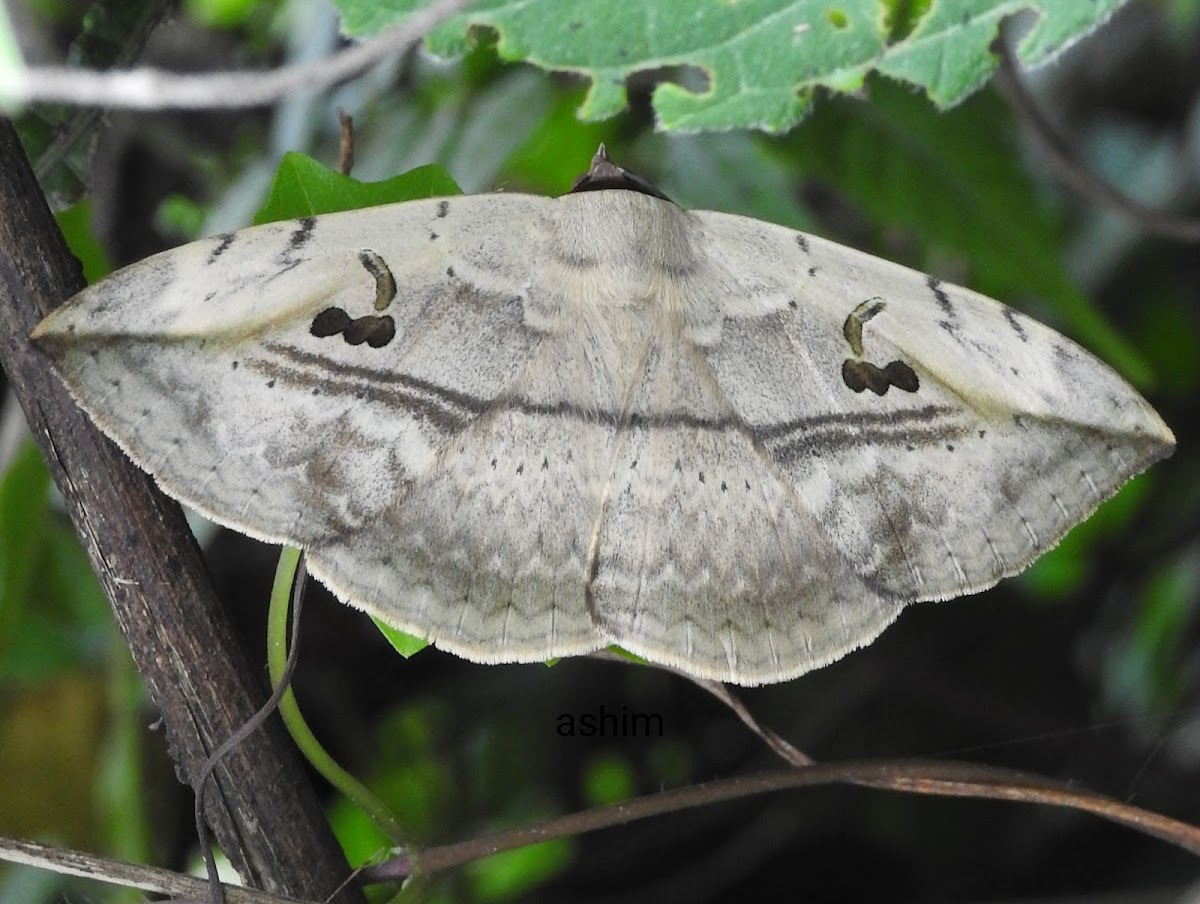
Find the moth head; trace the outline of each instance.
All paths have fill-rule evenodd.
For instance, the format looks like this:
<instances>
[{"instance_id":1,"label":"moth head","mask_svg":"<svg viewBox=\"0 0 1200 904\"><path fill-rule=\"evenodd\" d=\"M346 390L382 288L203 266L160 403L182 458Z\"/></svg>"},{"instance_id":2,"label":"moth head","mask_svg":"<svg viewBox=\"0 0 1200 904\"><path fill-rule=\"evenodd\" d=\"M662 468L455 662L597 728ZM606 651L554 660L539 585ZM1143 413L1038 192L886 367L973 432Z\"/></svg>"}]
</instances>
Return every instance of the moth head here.
<instances>
[{"instance_id":1,"label":"moth head","mask_svg":"<svg viewBox=\"0 0 1200 904\"><path fill-rule=\"evenodd\" d=\"M602 142L593 158L589 169L575 180L569 193L577 193L600 190L628 190L646 194L667 201L672 201L650 182L642 177L612 163L608 158L605 146Z\"/></svg>"}]
</instances>

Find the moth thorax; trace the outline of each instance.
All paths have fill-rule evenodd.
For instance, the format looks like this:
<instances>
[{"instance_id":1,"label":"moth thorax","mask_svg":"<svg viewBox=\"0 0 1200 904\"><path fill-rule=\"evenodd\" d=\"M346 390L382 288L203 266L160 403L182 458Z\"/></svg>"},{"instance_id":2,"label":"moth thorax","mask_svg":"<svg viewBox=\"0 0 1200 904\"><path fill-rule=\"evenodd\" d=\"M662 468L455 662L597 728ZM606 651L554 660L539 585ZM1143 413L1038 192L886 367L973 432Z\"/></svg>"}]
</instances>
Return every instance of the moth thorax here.
<instances>
[{"instance_id":1,"label":"moth thorax","mask_svg":"<svg viewBox=\"0 0 1200 904\"><path fill-rule=\"evenodd\" d=\"M685 212L671 202L637 192L622 190L602 190L559 198L561 208L552 225L552 253L565 265L576 270L597 269L637 280L639 276L649 285L658 284L661 277L691 273L695 268L695 257L690 239L692 226Z\"/></svg>"}]
</instances>

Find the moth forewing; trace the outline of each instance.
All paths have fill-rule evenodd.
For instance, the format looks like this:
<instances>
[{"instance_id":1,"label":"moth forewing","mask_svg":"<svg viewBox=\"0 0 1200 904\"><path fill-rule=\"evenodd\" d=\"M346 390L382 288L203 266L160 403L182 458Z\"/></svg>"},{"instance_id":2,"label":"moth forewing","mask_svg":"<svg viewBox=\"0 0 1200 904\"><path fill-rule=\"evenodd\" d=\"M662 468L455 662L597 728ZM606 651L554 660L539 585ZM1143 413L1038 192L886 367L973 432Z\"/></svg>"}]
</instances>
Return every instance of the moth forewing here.
<instances>
[{"instance_id":1,"label":"moth forewing","mask_svg":"<svg viewBox=\"0 0 1200 904\"><path fill-rule=\"evenodd\" d=\"M1128 479L1171 451L1175 438L1147 403L1106 365L1055 332L985 297L820 239L744 217L682 210L599 155L576 193L557 199L501 194L417 201L260 227L202 240L135 264L80 294L44 321L34 335L84 410L172 495L239 531L306 548L312 573L352 605L468 659L529 662L588 652L612 643L697 676L753 685L795 677L872 640L908 603L975 592L1025 567Z\"/></svg>"}]
</instances>

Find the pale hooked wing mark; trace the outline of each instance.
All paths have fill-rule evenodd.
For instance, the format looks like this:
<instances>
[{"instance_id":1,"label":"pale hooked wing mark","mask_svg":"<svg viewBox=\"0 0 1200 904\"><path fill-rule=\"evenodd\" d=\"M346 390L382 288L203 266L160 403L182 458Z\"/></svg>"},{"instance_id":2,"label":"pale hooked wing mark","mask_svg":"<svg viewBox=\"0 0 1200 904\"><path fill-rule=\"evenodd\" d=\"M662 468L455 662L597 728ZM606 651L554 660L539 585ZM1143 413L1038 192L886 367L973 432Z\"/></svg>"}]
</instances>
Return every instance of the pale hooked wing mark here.
<instances>
[{"instance_id":1,"label":"pale hooked wing mark","mask_svg":"<svg viewBox=\"0 0 1200 904\"><path fill-rule=\"evenodd\" d=\"M899 360L890 361L882 368L864 359L863 326L886 309L886 304L881 297L874 297L859 304L847 317L843 325L843 334L855 357L844 359L841 374L845 386L858 394L869 388L877 396L884 396L890 387L894 387L904 392L915 393L921 387L917 375L907 363Z\"/></svg>"}]
</instances>

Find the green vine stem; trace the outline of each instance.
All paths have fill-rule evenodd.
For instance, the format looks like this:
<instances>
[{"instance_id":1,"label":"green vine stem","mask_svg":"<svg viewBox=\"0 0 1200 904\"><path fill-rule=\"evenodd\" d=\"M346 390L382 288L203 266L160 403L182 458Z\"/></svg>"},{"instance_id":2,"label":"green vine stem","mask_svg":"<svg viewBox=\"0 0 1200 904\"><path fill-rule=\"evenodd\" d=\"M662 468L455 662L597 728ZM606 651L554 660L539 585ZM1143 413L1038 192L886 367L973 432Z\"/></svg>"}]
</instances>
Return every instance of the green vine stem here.
<instances>
[{"instance_id":1,"label":"green vine stem","mask_svg":"<svg viewBox=\"0 0 1200 904\"><path fill-rule=\"evenodd\" d=\"M303 718L292 690L288 688L280 701L279 710L288 731L303 755L321 775L348 799L366 813L379 828L395 842L402 843L405 834L399 822L387 807L361 783L335 762L314 735ZM291 597L301 553L298 549L284 546L281 551L270 599L267 634L267 654L270 679L274 687L281 680L287 658L288 622Z\"/></svg>"}]
</instances>

